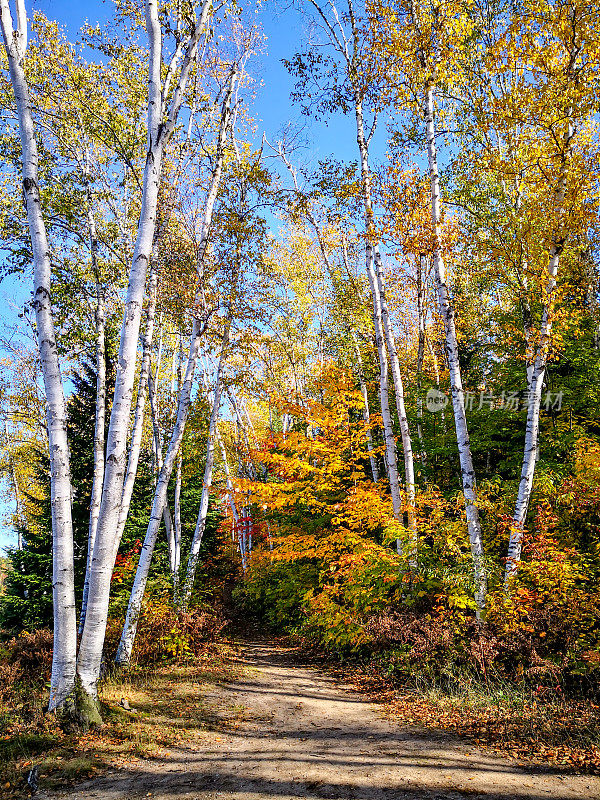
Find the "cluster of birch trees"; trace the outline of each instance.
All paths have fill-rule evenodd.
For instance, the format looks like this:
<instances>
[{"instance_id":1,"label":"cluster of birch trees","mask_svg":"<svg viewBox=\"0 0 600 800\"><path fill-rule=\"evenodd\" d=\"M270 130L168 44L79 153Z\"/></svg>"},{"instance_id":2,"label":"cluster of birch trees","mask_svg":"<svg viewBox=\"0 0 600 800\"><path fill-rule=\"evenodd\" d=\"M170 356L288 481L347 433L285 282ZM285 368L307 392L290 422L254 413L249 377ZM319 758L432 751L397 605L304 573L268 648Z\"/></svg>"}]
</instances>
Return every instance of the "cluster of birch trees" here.
<instances>
[{"instance_id":1,"label":"cluster of birch trees","mask_svg":"<svg viewBox=\"0 0 600 800\"><path fill-rule=\"evenodd\" d=\"M63 72L33 100L31 69L45 70L44 56L53 41L46 41L30 55L26 8L19 1L14 19L8 2L3 3L1 20L11 85L14 93L22 156L23 193L29 229L34 277L33 303L47 410L47 434L50 465L53 547L54 651L50 703L51 710L73 702L76 681L90 702L82 705L93 718L97 717L96 702L108 610L111 576L129 508L142 442L146 392L153 412L156 373L150 367L157 301L157 263L169 223L174 194L182 204L192 181L191 208L187 216L188 230L169 231L187 243L187 270L174 270L173 279L193 288L180 318L179 377L171 399L175 409L164 453L155 413L155 456L159 468L152 508L118 659L127 662L149 564L161 519L167 520L174 572L179 561L179 521L165 509L166 489L177 462L188 413L201 341L213 316L220 319L220 364L226 351L239 280L234 246L229 264L217 264L208 240L226 158L242 161L233 139L245 78L245 63L253 48L253 34L228 17L230 9L207 2L200 5L181 4L173 10L148 1L144 17L124 6L118 12L134 29L145 24L149 45L142 64L132 44L126 49L108 40L98 43L113 60L105 70L89 67L55 29L40 34L57 37L67 64L57 64ZM93 490L90 511L88 559L78 638L73 578L73 544L70 476L65 397L51 291L53 257L44 210L42 169L48 166L40 152L40 128L47 126L62 147L56 171L75 172L86 214L73 233L88 250L95 297L94 309L97 376ZM103 268L111 252L118 251L123 314L110 415L107 419L104 362L106 307L112 277ZM177 591L179 603L188 604L207 509L208 477L185 579ZM147 77L145 148L139 127L141 81L131 86L144 66ZM103 74L125 97L102 97L98 81ZM230 34L225 49L218 51L218 15ZM117 165L121 167L121 196L112 190ZM123 101L132 116L120 129ZM213 407L219 407L219 369ZM192 322L187 345L183 342L188 320ZM102 212L105 229L100 232L98 218ZM145 322L138 359L142 318ZM39 32L45 21L35 20ZM81 104L86 89L92 94ZM60 119L53 127L53 111Z\"/></svg>"},{"instance_id":2,"label":"cluster of birch trees","mask_svg":"<svg viewBox=\"0 0 600 800\"><path fill-rule=\"evenodd\" d=\"M29 42L25 2L0 1L8 78L2 87L9 134L3 146L5 160L18 149L27 228L16 197L4 200L3 234L15 266L33 264L35 327L44 392L52 506L54 646L50 709L72 706L77 683L90 719L95 720L113 568L128 517L141 452L148 445L156 472L153 498L117 655L120 665L129 662L158 534L166 533L174 602L184 610L191 602L216 465L242 569L252 566L252 498L236 492L235 479L270 480L260 460L261 434L279 427L284 435L296 424L292 415L275 413L275 395L301 403L313 375L332 361L352 369L364 400L365 464L374 482L386 486L395 518L408 534L396 546L411 570L419 567L418 489L435 478L424 403L425 386L447 389L451 403L438 419L456 451L478 618L485 614L488 578L466 392L499 386L498 365L518 356L517 389L526 395L521 461L505 565L506 590L518 567L539 453L539 435L550 360L558 360L575 316L559 313L574 286L590 288L577 313L593 322L598 307L594 247L597 213L598 14L580 2L387 2L302 5L312 32L307 48L286 62L296 81L295 96L309 116L343 115L353 121L357 163L324 162L302 170L291 132L253 147L239 132L250 129L247 107L248 61L262 41L232 4L145 1L144 11L117 2L116 21L128 34L86 28L83 41L102 56L89 64L53 23L34 16L35 41ZM95 354L94 468L83 601L77 619L73 572L72 498L64 373L91 347ZM193 536L182 561L182 450L190 408L201 394L209 407L201 500ZM465 385L465 347L471 327L488 343L488 366ZM113 397L107 396L106 347L111 335L118 343ZM276 235L266 228L267 207L283 227ZM382 162L378 144L388 133L390 157ZM226 428L218 425L225 406L230 410ZM138 45L139 29L145 29L148 48Z\"/></svg>"}]
</instances>

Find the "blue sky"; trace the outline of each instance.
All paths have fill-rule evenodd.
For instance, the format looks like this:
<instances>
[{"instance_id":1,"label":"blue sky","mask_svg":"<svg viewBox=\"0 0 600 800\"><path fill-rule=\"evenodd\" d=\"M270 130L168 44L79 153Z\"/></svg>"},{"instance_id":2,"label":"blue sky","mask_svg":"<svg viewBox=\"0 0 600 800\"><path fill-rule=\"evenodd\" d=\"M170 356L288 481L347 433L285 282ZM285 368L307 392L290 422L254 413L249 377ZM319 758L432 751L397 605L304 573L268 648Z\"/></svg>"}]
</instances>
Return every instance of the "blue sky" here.
<instances>
[{"instance_id":1,"label":"blue sky","mask_svg":"<svg viewBox=\"0 0 600 800\"><path fill-rule=\"evenodd\" d=\"M258 17L267 38L266 50L249 68L261 82L252 112L257 122L257 141L261 141L263 130L270 140L274 140L279 132L289 121L298 122L300 117L299 109L291 103L290 94L293 84L281 60L288 57L301 48L306 37L306 25L299 13L290 8L278 13L274 4L267 1ZM305 128L304 134L309 144L303 159L315 161L335 153L337 158L356 160L356 143L352 120L338 117L327 122L322 120ZM69 2L65 0L36 0L26 4L30 14L33 6L61 24L72 39L76 38L78 30L86 20L92 24L105 23L111 16L112 4L106 0L90 0L82 2ZM3 310L0 314L0 323L10 324L16 321L12 305L21 306L29 297L30 281L11 277L0 284L0 300ZM16 542L16 536L2 519L14 509L10 503L6 506L0 498L0 549Z\"/></svg>"}]
</instances>

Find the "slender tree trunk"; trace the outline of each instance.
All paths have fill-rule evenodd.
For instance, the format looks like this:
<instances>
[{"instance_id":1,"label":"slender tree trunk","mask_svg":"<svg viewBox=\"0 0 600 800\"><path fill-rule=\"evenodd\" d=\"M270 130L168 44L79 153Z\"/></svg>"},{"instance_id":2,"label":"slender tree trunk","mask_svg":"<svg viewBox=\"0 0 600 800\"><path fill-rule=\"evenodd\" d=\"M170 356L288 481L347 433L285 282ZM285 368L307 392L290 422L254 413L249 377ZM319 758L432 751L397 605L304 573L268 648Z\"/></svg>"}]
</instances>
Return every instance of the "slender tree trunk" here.
<instances>
[{"instance_id":1,"label":"slender tree trunk","mask_svg":"<svg viewBox=\"0 0 600 800\"><path fill-rule=\"evenodd\" d=\"M373 480L376 484L379 479L379 473L376 459L373 450L373 443L370 419L370 413L367 386L365 380L361 352L355 335L353 335L355 350L357 357L359 379L363 401L363 417L366 427L366 433L367 447Z\"/></svg>"},{"instance_id":2,"label":"slender tree trunk","mask_svg":"<svg viewBox=\"0 0 600 800\"><path fill-rule=\"evenodd\" d=\"M153 6L154 15L147 14L151 51L149 91L149 146L144 173L141 209L137 237L129 280L118 358L114 397L107 439L105 477L96 538L91 565L87 612L78 655L78 673L83 691L95 701L97 690L108 611L110 583L119 542L116 538L122 501L125 476L127 439L136 363L136 354L147 267L151 260L163 153L163 140L158 135L158 124L152 125L154 115L159 114L162 107L160 69L160 30L156 5L150 0L147 7Z\"/></svg>"},{"instance_id":3,"label":"slender tree trunk","mask_svg":"<svg viewBox=\"0 0 600 800\"><path fill-rule=\"evenodd\" d=\"M148 390L151 412L156 470L156 477L157 483L163 463L162 452L162 437L159 425L156 405L155 380L149 375L148 384ZM163 520L168 548L169 564L173 580L174 579L175 567L175 538L173 522L168 502L166 498L163 510ZM158 364L156 374L158 378Z\"/></svg>"},{"instance_id":4,"label":"slender tree trunk","mask_svg":"<svg viewBox=\"0 0 600 800\"><path fill-rule=\"evenodd\" d=\"M227 394L235 414L239 431L243 439L247 462L246 472L249 479L252 480L256 480L257 472L251 457L251 450L250 443L245 422L243 418L238 404L232 391L228 389ZM251 424L248 416L247 415L248 422Z\"/></svg>"},{"instance_id":5,"label":"slender tree trunk","mask_svg":"<svg viewBox=\"0 0 600 800\"><path fill-rule=\"evenodd\" d=\"M201 338L205 328L198 319L195 319L191 336L189 352L184 381L180 393L176 420L165 458L160 471L151 511L150 519L137 568L127 610L125 622L115 660L117 664L126 665L130 660L152 557L166 500L168 486L174 464L182 441L191 399L191 391Z\"/></svg>"},{"instance_id":6,"label":"slender tree trunk","mask_svg":"<svg viewBox=\"0 0 600 800\"><path fill-rule=\"evenodd\" d=\"M94 473L90 506L90 515L88 537L88 548L83 593L78 632L81 636L85 620L89 588L89 576L92 553L94 548L101 497L104 469L105 424L106 406L106 365L105 342L105 313L103 289L97 281L96 336L96 397L94 443ZM92 252L95 247L92 243Z\"/></svg>"},{"instance_id":7,"label":"slender tree trunk","mask_svg":"<svg viewBox=\"0 0 600 800\"><path fill-rule=\"evenodd\" d=\"M153 432L153 448L152 450L155 473L157 477L161 467L162 459L158 452L162 450L161 443L161 433L158 424L158 409L157 405L158 399L154 388L160 381L160 373L163 349L163 343L162 314L159 314L158 326L160 332L158 346L158 352L156 366L154 372L154 378L152 378L152 369L151 367L148 384L148 391L150 403Z\"/></svg>"},{"instance_id":8,"label":"slender tree trunk","mask_svg":"<svg viewBox=\"0 0 600 800\"><path fill-rule=\"evenodd\" d=\"M390 319L385 290L385 281L380 257L377 246L375 249L375 262L381 309L381 314L388 352L392 369L396 406L401 432L403 448L405 470L406 504L410 540L408 557L410 566L416 569L417 561L418 538L415 509L415 488L414 465L411 436L405 406L403 384L395 340Z\"/></svg>"},{"instance_id":9,"label":"slender tree trunk","mask_svg":"<svg viewBox=\"0 0 600 800\"><path fill-rule=\"evenodd\" d=\"M162 34L157 0L146 0L146 26L150 48L148 94L148 147L143 179L140 215L125 305L118 360L114 398L107 438L105 476L95 544L91 563L87 612L79 649L77 668L82 690L95 705L107 619L111 576L119 544L117 536L125 476L127 439L136 365L136 356L147 268L151 260L156 222L158 196L164 149L175 127L196 53L199 39L206 27L211 6L207 0L202 5L200 16L183 49L178 49L166 73L164 87L162 79ZM175 72L179 67L179 78L171 92L170 87Z\"/></svg>"},{"instance_id":10,"label":"slender tree trunk","mask_svg":"<svg viewBox=\"0 0 600 800\"><path fill-rule=\"evenodd\" d=\"M232 524L234 533L234 537L239 537L240 531L240 519L235 500L235 492L231 477L226 450L217 426L215 434L216 440L219 445L226 478L227 494L228 501L232 515ZM245 573L247 566L245 555L240 544L240 553L242 560L242 566Z\"/></svg>"},{"instance_id":11,"label":"slender tree trunk","mask_svg":"<svg viewBox=\"0 0 600 800\"><path fill-rule=\"evenodd\" d=\"M232 516L232 541L239 539L239 545L242 562L243 571L246 571L247 566L244 547L240 532L240 517L235 500L235 491L231 476L226 449L219 431L217 423L215 430L215 437L220 449L226 480L228 504L229 503ZM210 388L210 384L207 372L203 365L203 380L211 408L211 418L213 412L215 399L214 394Z\"/></svg>"},{"instance_id":12,"label":"slender tree trunk","mask_svg":"<svg viewBox=\"0 0 600 800\"><path fill-rule=\"evenodd\" d=\"M541 399L549 351L551 342L552 326L558 270L565 242L564 238L555 235L549 254L546 293L540 329L540 337L533 364L527 363L528 393L528 404L524 451L520 481L510 534L505 575L505 588L508 588L510 579L515 575L520 561L524 530L533 484L536 463L538 456ZM567 151L573 135L573 129L570 123L565 138L565 149L562 155L561 171L554 199L555 206L559 211L563 207L566 195L567 173Z\"/></svg>"},{"instance_id":13,"label":"slender tree trunk","mask_svg":"<svg viewBox=\"0 0 600 800\"><path fill-rule=\"evenodd\" d=\"M105 309L104 292L97 255L99 246L95 218L93 212L92 195L90 185L90 165L89 153L86 146L84 176L86 185L87 217L92 269L95 278L96 292L96 390L94 444L94 471L90 509L86 566L78 633L81 635L85 620L89 586L89 572L96 534L104 474L105 425L106 411L106 364L105 341Z\"/></svg>"},{"instance_id":14,"label":"slender tree trunk","mask_svg":"<svg viewBox=\"0 0 600 800\"><path fill-rule=\"evenodd\" d=\"M389 379L387 354L385 346L377 280L373 266L373 254L371 245L367 243L367 270L373 298L373 315L376 343L380 367L379 393L386 450L386 461L391 493L393 510L395 518L400 521L402 517L402 501L400 493L397 463L396 446L389 404ZM401 550L401 544L398 540L397 546L399 553Z\"/></svg>"},{"instance_id":15,"label":"slender tree trunk","mask_svg":"<svg viewBox=\"0 0 600 800\"><path fill-rule=\"evenodd\" d=\"M17 525L17 551L23 551L22 521L21 510L20 493L15 464L11 448L12 444L9 430L8 419L5 418L5 432L10 470L15 492L15 498Z\"/></svg>"},{"instance_id":16,"label":"slender tree trunk","mask_svg":"<svg viewBox=\"0 0 600 800\"><path fill-rule=\"evenodd\" d=\"M117 538L120 543L128 516L141 452L146 395L151 365L151 353L153 337L157 292L157 266L154 258L151 263L148 287L148 302L146 314L146 325L142 345L142 356L131 440L128 459L127 471L123 488L117 531Z\"/></svg>"},{"instance_id":17,"label":"slender tree trunk","mask_svg":"<svg viewBox=\"0 0 600 800\"><path fill-rule=\"evenodd\" d=\"M71 507L71 488L66 409L51 306L51 270L50 249L41 206L38 169L38 154L29 91L23 64L27 47L27 24L24 0L17 0L17 30L14 29L8 0L0 0L0 21L16 105L22 153L23 194L32 245L34 274L33 305L35 310L39 353L47 406L47 426L49 443L52 528L54 638L49 710L54 710L71 704L75 684L76 650L76 618L74 588L73 538Z\"/></svg>"},{"instance_id":18,"label":"slender tree trunk","mask_svg":"<svg viewBox=\"0 0 600 800\"><path fill-rule=\"evenodd\" d=\"M472 458L465 410L464 397L458 352L458 343L456 334L454 309L446 281L445 268L441 251L440 236L441 213L440 204L440 192L435 129L434 90L432 86L426 88L426 105L425 109L428 159L431 188L431 211L436 245L433 257L433 263L439 307L445 330L445 347L449 366L452 400L464 495L469 539L474 568L475 587L475 597L478 618L480 618L485 608L487 590L487 578L477 501L475 473Z\"/></svg>"},{"instance_id":19,"label":"slender tree trunk","mask_svg":"<svg viewBox=\"0 0 600 800\"><path fill-rule=\"evenodd\" d=\"M182 453L180 449L177 460L176 476L174 494L174 531L175 547L174 570L173 574L174 584L174 597L178 597L179 587L179 573L181 553L181 499L182 477ZM179 333L179 349L177 371L177 394L179 395L182 383L183 345L183 337Z\"/></svg>"},{"instance_id":20,"label":"slender tree trunk","mask_svg":"<svg viewBox=\"0 0 600 800\"><path fill-rule=\"evenodd\" d=\"M396 445L389 405L389 375L382 314L381 294L374 259L374 243L375 236L371 195L371 175L368 159L368 146L365 134L362 104L358 92L355 97L355 114L358 146L360 158L365 225L367 238L366 249L366 264L373 302L373 315L377 348L380 365L380 395L384 434L386 445L387 465L394 515L398 522L402 520L402 501L400 492L397 463ZM401 543L398 539L397 544L398 552L401 552Z\"/></svg>"},{"instance_id":21,"label":"slender tree trunk","mask_svg":"<svg viewBox=\"0 0 600 800\"><path fill-rule=\"evenodd\" d=\"M203 325L198 318L194 319L184 380L180 393L176 421L156 487L150 518L133 585L123 629L115 660L117 664L124 665L130 661L152 556L167 495L168 485L184 434L191 398L191 389L199 352L200 340L208 324L208 315ZM197 267L199 286L196 300L200 305L202 297L205 261L212 221L214 206L221 180L227 135L231 117L231 102L238 73L234 69L230 75L222 106L214 167L206 200L199 241Z\"/></svg>"},{"instance_id":22,"label":"slender tree trunk","mask_svg":"<svg viewBox=\"0 0 600 800\"><path fill-rule=\"evenodd\" d=\"M209 503L209 497L212 480L214 457L214 440L219 415L222 386L222 377L225 361L230 325L228 320L222 340L221 351L215 381L214 400L209 424L206 459L201 500L197 522L189 553L185 580L181 590L179 602L182 609L186 610L189 604L194 582L201 543L205 528Z\"/></svg>"},{"instance_id":23,"label":"slender tree trunk","mask_svg":"<svg viewBox=\"0 0 600 800\"><path fill-rule=\"evenodd\" d=\"M174 493L174 511L173 518L174 540L174 561L173 568L174 590L174 598L178 593L178 574L180 566L181 554L181 535L182 531L181 524L181 500L182 478L182 455L180 450L177 458L176 475Z\"/></svg>"},{"instance_id":24,"label":"slender tree trunk","mask_svg":"<svg viewBox=\"0 0 600 800\"><path fill-rule=\"evenodd\" d=\"M420 460L423 468L427 462L422 425L423 421L422 379L424 360L426 337L425 280L424 276L428 273L423 267L426 257L420 254L417 267L417 301L418 335L417 366L416 371L417 393L417 433L419 441Z\"/></svg>"}]
</instances>

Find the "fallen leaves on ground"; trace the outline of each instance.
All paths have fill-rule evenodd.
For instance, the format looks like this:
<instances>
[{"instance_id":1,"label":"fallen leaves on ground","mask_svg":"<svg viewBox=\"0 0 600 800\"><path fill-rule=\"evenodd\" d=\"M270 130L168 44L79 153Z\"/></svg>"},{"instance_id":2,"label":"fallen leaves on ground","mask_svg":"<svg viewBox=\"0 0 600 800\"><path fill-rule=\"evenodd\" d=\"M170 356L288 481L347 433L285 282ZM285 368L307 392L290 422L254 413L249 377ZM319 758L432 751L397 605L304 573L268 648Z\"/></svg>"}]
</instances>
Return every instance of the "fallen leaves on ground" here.
<instances>
[{"instance_id":1,"label":"fallen leaves on ground","mask_svg":"<svg viewBox=\"0 0 600 800\"><path fill-rule=\"evenodd\" d=\"M390 687L388 678L365 671L361 667L343 665L330 668L337 677L351 684L354 689L367 694L370 700L384 706L387 713L409 724L416 724L465 737L481 748L493 750L496 754L558 767L562 770L600 774L600 708L592 703L569 701L563 698L548 701L525 703L516 707L508 703L499 702L491 691L485 703L485 695L480 693L476 701L468 697L418 695Z\"/></svg>"},{"instance_id":2,"label":"fallen leaves on ground","mask_svg":"<svg viewBox=\"0 0 600 800\"><path fill-rule=\"evenodd\" d=\"M0 741L0 795L8 800L28 798L27 775L33 766L38 766L40 785L45 788L63 788L112 768L130 768L141 758L161 758L169 747L186 748L204 731L236 725L240 711L236 709L218 720L203 702L202 695L220 681L234 678L238 671L231 662L232 650L227 644L212 647L191 664L156 666L113 675L101 688L104 724L101 728L83 733L61 729L53 715L46 714L34 725L15 724ZM127 710L120 705L124 697L132 709Z\"/></svg>"}]
</instances>

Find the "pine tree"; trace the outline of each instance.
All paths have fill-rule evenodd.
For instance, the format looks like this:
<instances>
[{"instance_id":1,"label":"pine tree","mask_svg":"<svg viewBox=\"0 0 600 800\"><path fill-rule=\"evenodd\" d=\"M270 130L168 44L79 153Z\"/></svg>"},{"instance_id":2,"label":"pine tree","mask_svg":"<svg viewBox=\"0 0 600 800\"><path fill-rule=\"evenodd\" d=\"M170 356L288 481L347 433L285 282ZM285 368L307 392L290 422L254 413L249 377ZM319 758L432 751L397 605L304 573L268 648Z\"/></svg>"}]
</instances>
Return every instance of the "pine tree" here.
<instances>
[{"instance_id":1,"label":"pine tree","mask_svg":"<svg viewBox=\"0 0 600 800\"><path fill-rule=\"evenodd\" d=\"M49 470L48 456L32 450L31 458L35 460L35 491L25 492L25 522L21 524L23 550L14 549L8 552L9 567L5 578L4 593L0 605L0 625L10 631L31 630L52 626L52 545ZM93 445L96 392L96 371L86 360L72 378L74 390L68 402L68 433L71 461L73 531L76 602L80 605L85 575L93 469ZM128 549L147 524L152 490L152 483L149 459L141 461L131 505L130 515L123 540L123 548ZM114 385L114 348L108 346L106 371L108 396L112 396Z\"/></svg>"},{"instance_id":2,"label":"pine tree","mask_svg":"<svg viewBox=\"0 0 600 800\"><path fill-rule=\"evenodd\" d=\"M51 627L53 618L52 595L52 530L49 488L49 461L46 455L32 450L32 456L36 461L35 477L38 490L35 494L31 492L23 492L27 510L25 523L20 523L20 530L23 540L23 550L13 548L8 551L9 566L5 577L4 592L0 606L0 625L8 631L15 632L22 630L34 631L39 628Z\"/></svg>"}]
</instances>

